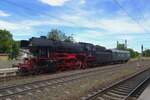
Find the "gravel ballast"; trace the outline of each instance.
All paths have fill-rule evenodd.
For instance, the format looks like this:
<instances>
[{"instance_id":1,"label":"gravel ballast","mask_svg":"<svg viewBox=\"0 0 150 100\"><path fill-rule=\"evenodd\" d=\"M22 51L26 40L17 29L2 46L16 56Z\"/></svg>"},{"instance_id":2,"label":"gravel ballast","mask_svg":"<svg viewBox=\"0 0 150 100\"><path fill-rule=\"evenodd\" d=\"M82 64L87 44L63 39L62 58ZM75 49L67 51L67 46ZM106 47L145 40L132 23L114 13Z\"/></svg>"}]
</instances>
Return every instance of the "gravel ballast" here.
<instances>
[{"instance_id":1,"label":"gravel ballast","mask_svg":"<svg viewBox=\"0 0 150 100\"><path fill-rule=\"evenodd\" d=\"M94 76L90 76L86 78L81 79L71 82L62 85L51 87L47 87L39 90L35 90L28 93L29 94L18 95L16 98L16 100L18 99L19 100L77 100L81 99L81 97L85 96L91 91L96 88L101 87L107 86L107 85L117 81L125 77L142 70L146 68L150 67L150 66L147 66L150 64L150 60L145 60L140 63L136 61L129 62L125 64L121 65L122 66L118 69L120 70L115 70L112 72L102 73L104 74L100 73L99 74ZM15 84L16 81L18 85L24 82L29 82L34 81L40 79L44 79L52 77L57 77L66 74L76 73L79 71L71 71L69 72L65 72L57 74L51 75L36 76L35 78L30 78L21 80L13 81L6 83L8 82L3 83L6 85L6 84L8 85ZM118 66L116 65L111 65L108 67L114 66ZM142 66L139 66L140 65ZM103 71L103 68L102 69Z\"/></svg>"}]
</instances>

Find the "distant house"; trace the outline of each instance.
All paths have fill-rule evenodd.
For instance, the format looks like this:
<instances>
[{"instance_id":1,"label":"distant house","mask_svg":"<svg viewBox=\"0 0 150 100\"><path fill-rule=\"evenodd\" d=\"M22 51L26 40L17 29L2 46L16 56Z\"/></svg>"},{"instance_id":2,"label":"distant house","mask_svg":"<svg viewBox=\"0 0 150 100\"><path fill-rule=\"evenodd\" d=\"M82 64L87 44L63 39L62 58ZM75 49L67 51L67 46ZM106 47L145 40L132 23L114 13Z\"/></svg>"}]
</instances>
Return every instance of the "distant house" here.
<instances>
[{"instance_id":1,"label":"distant house","mask_svg":"<svg viewBox=\"0 0 150 100\"><path fill-rule=\"evenodd\" d=\"M0 53L0 61L4 61L3 60L5 61L8 60L9 56L9 55L4 53Z\"/></svg>"}]
</instances>

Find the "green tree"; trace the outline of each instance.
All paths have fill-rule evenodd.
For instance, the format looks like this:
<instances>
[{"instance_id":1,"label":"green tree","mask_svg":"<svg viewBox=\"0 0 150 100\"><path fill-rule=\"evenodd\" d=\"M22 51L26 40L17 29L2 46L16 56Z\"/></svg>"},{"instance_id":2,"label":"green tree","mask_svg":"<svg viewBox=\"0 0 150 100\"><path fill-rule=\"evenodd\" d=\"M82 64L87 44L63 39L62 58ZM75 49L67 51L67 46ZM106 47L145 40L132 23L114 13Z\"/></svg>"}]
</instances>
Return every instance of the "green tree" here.
<instances>
[{"instance_id":1,"label":"green tree","mask_svg":"<svg viewBox=\"0 0 150 100\"><path fill-rule=\"evenodd\" d=\"M67 36L66 34L61 31L57 29L52 29L49 33L48 31L48 35L47 38L54 41L59 41L72 42L74 41L74 39L72 35L71 36Z\"/></svg>"},{"instance_id":2,"label":"green tree","mask_svg":"<svg viewBox=\"0 0 150 100\"><path fill-rule=\"evenodd\" d=\"M139 53L138 52L133 50L134 49L129 48L127 49L130 53L131 58L135 58L139 57Z\"/></svg>"},{"instance_id":3,"label":"green tree","mask_svg":"<svg viewBox=\"0 0 150 100\"><path fill-rule=\"evenodd\" d=\"M117 44L117 49L120 50L126 50L125 45L126 44L119 44L121 43Z\"/></svg>"},{"instance_id":4,"label":"green tree","mask_svg":"<svg viewBox=\"0 0 150 100\"><path fill-rule=\"evenodd\" d=\"M13 38L12 34L8 31L6 30L1 30L0 28L0 53L5 53L9 54L9 56L11 59L16 58L19 53L19 42L14 41Z\"/></svg>"},{"instance_id":5,"label":"green tree","mask_svg":"<svg viewBox=\"0 0 150 100\"><path fill-rule=\"evenodd\" d=\"M13 41L12 48L12 52L10 54L10 59L14 59L15 58L16 59L19 53L20 42L18 41Z\"/></svg>"},{"instance_id":6,"label":"green tree","mask_svg":"<svg viewBox=\"0 0 150 100\"><path fill-rule=\"evenodd\" d=\"M60 31L56 29L52 29L48 34L48 39L55 41L61 40L61 37L60 36L61 32Z\"/></svg>"},{"instance_id":7,"label":"green tree","mask_svg":"<svg viewBox=\"0 0 150 100\"><path fill-rule=\"evenodd\" d=\"M127 47L126 49L125 44L122 44L118 43L117 45L117 49L120 50L126 50L130 52L131 59L132 58L134 58L139 57L139 53L138 52L133 50L134 49L128 48Z\"/></svg>"},{"instance_id":8,"label":"green tree","mask_svg":"<svg viewBox=\"0 0 150 100\"><path fill-rule=\"evenodd\" d=\"M143 51L143 55L146 57L150 57L150 49L147 49Z\"/></svg>"},{"instance_id":9,"label":"green tree","mask_svg":"<svg viewBox=\"0 0 150 100\"><path fill-rule=\"evenodd\" d=\"M66 37L64 41L67 42L74 42L74 40L73 36L69 36L67 37Z\"/></svg>"},{"instance_id":10,"label":"green tree","mask_svg":"<svg viewBox=\"0 0 150 100\"><path fill-rule=\"evenodd\" d=\"M13 39L11 33L9 31L5 30L0 30L0 52L3 53L10 53L12 50Z\"/></svg>"}]
</instances>

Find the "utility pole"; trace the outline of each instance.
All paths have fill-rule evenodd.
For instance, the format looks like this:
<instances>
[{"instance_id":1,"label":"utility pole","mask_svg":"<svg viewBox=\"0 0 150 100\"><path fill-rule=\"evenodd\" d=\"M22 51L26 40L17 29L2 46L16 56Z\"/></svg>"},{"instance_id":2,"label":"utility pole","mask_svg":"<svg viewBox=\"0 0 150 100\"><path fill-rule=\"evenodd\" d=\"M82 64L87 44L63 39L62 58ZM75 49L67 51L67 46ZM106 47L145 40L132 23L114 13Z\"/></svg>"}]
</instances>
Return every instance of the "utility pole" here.
<instances>
[{"instance_id":1,"label":"utility pole","mask_svg":"<svg viewBox=\"0 0 150 100\"><path fill-rule=\"evenodd\" d=\"M143 55L143 43L141 46L141 58Z\"/></svg>"},{"instance_id":2,"label":"utility pole","mask_svg":"<svg viewBox=\"0 0 150 100\"><path fill-rule=\"evenodd\" d=\"M125 49L127 49L127 40L125 40Z\"/></svg>"},{"instance_id":3,"label":"utility pole","mask_svg":"<svg viewBox=\"0 0 150 100\"><path fill-rule=\"evenodd\" d=\"M119 42L118 40L117 42L117 47L115 48L118 48Z\"/></svg>"},{"instance_id":4,"label":"utility pole","mask_svg":"<svg viewBox=\"0 0 150 100\"><path fill-rule=\"evenodd\" d=\"M141 46L141 53L139 57L138 58L137 66L140 68L142 60L143 54L143 43Z\"/></svg>"},{"instance_id":5,"label":"utility pole","mask_svg":"<svg viewBox=\"0 0 150 100\"><path fill-rule=\"evenodd\" d=\"M141 46L141 51L140 62L141 63L143 55L143 43Z\"/></svg>"}]
</instances>

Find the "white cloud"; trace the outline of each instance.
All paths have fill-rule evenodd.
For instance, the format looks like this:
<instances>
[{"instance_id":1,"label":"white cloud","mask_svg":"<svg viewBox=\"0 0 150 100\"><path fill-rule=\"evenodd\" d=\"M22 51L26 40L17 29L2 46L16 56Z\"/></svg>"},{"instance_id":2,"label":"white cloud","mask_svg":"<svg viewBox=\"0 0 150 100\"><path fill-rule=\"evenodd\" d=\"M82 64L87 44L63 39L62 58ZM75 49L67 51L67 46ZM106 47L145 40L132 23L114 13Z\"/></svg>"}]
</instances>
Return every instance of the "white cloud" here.
<instances>
[{"instance_id":1,"label":"white cloud","mask_svg":"<svg viewBox=\"0 0 150 100\"><path fill-rule=\"evenodd\" d=\"M20 23L15 23L6 21L0 20L0 29L5 29L10 31L13 35L14 37L18 36L16 37L20 36L21 38L21 35L23 39L25 37L23 36L28 36L32 35L33 30L32 32L32 27L30 27Z\"/></svg>"},{"instance_id":2,"label":"white cloud","mask_svg":"<svg viewBox=\"0 0 150 100\"><path fill-rule=\"evenodd\" d=\"M27 20L20 22L20 24L25 25L28 27L32 28L36 26L50 25L64 26L68 26L72 27L70 26L75 27L73 24L64 20L59 19L55 18L49 18L51 19L46 19L32 20Z\"/></svg>"},{"instance_id":3,"label":"white cloud","mask_svg":"<svg viewBox=\"0 0 150 100\"><path fill-rule=\"evenodd\" d=\"M99 26L107 31L115 33L141 33L139 32L143 33L145 31L140 27L141 26L131 20L127 18L128 19L124 18L119 18L113 19L114 18L110 19L106 19L100 20L99 24L100 22L102 25L103 26Z\"/></svg>"},{"instance_id":4,"label":"white cloud","mask_svg":"<svg viewBox=\"0 0 150 100\"><path fill-rule=\"evenodd\" d=\"M9 16L11 15L1 10L0 11L0 16L5 17Z\"/></svg>"},{"instance_id":5,"label":"white cloud","mask_svg":"<svg viewBox=\"0 0 150 100\"><path fill-rule=\"evenodd\" d=\"M89 42L94 43L93 40L96 41L96 39L97 39L102 36L103 36L103 33L99 31L93 30L86 30L83 32L77 33L75 34L79 34L74 36L76 40L76 41L80 42L80 41L84 42L82 41L89 41L87 42L91 41Z\"/></svg>"},{"instance_id":6,"label":"white cloud","mask_svg":"<svg viewBox=\"0 0 150 100\"><path fill-rule=\"evenodd\" d=\"M38 0L41 2L45 4L47 4L51 6L61 6L65 4L65 2L70 1L68 0Z\"/></svg>"},{"instance_id":7,"label":"white cloud","mask_svg":"<svg viewBox=\"0 0 150 100\"><path fill-rule=\"evenodd\" d=\"M64 26L78 28L78 27L83 28L91 29L93 31L87 31L87 34L92 34L92 33L96 36L100 34L116 34L120 33L125 34L139 33L143 33L144 31L140 26L130 20L131 19L125 18L118 18L114 19L114 18L94 20L89 20L84 16L85 17L81 17L77 15L73 16L69 15L65 15L60 18L56 19L58 18L41 19L37 20L25 20L20 22L16 22L16 23L0 20L0 28L4 29L13 30L32 30L32 28L36 26L51 25ZM106 32L104 33L100 33L102 32L94 31L97 29L103 30ZM143 21L143 23L147 23L149 21Z\"/></svg>"},{"instance_id":8,"label":"white cloud","mask_svg":"<svg viewBox=\"0 0 150 100\"><path fill-rule=\"evenodd\" d=\"M123 16L121 15L117 17L105 18L99 18L92 19L91 14L94 12L89 12L81 9L77 9L74 14L66 13L60 14L58 17L48 18L48 14L44 15L46 16L42 18L37 20L26 20L18 22L10 22L2 20L0 20L0 28L5 29L19 31L19 32L23 31L27 31L33 32L34 28L34 27L39 26L48 25L55 26L64 26L76 28L86 28L82 30L84 30L83 37L86 36L93 39L96 37L100 37L101 35L110 34L120 34L118 33L124 34L141 33L145 32L144 31L143 29L129 18L127 16ZM150 23L150 20L142 20L141 23L142 23L146 26ZM129 35L127 38L132 41L132 37L131 39ZM98 30L103 30L103 32L101 31L95 31ZM124 38L126 37L121 36ZM149 28L147 27L145 27L145 28ZM17 33L20 34L22 33Z\"/></svg>"},{"instance_id":9,"label":"white cloud","mask_svg":"<svg viewBox=\"0 0 150 100\"><path fill-rule=\"evenodd\" d=\"M148 30L149 30L148 26L150 25L150 21L149 19L147 20L142 20L141 19L140 24L139 24L132 20L128 17L126 16L122 16L122 14L120 18L120 16L116 17L106 18L98 18L92 19L92 16L89 20L89 16L88 13L82 12L86 14L82 14L80 11L81 15L76 14L76 15L61 15L61 18L65 20L66 19L68 20L66 21L72 25L70 26L74 25L74 27L89 28L94 30L95 29L101 29L107 31L109 33L118 33L116 34L121 33L144 33L145 31L142 27L142 26Z\"/></svg>"},{"instance_id":10,"label":"white cloud","mask_svg":"<svg viewBox=\"0 0 150 100\"><path fill-rule=\"evenodd\" d=\"M23 25L19 23L15 23L6 21L0 20L0 29L4 29L13 30L17 30L26 29L24 30L29 29L30 29L30 27Z\"/></svg>"},{"instance_id":11,"label":"white cloud","mask_svg":"<svg viewBox=\"0 0 150 100\"><path fill-rule=\"evenodd\" d=\"M0 28L2 29L6 29L7 27L8 30L12 30L17 28L17 26L15 24L5 21L0 20Z\"/></svg>"},{"instance_id":12,"label":"white cloud","mask_svg":"<svg viewBox=\"0 0 150 100\"><path fill-rule=\"evenodd\" d=\"M85 4L87 2L84 0L80 0L80 4Z\"/></svg>"}]
</instances>

